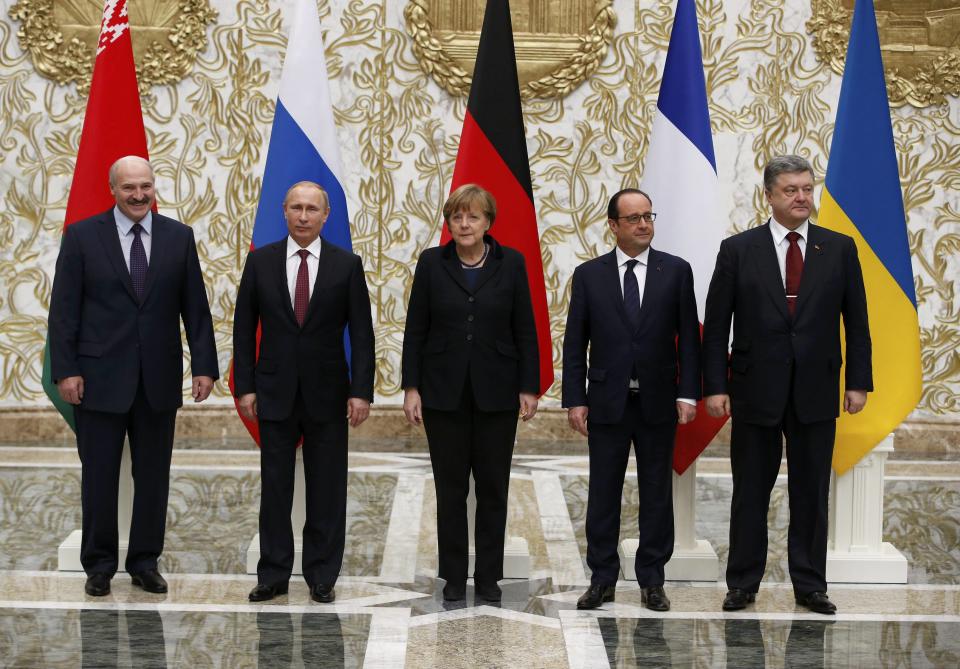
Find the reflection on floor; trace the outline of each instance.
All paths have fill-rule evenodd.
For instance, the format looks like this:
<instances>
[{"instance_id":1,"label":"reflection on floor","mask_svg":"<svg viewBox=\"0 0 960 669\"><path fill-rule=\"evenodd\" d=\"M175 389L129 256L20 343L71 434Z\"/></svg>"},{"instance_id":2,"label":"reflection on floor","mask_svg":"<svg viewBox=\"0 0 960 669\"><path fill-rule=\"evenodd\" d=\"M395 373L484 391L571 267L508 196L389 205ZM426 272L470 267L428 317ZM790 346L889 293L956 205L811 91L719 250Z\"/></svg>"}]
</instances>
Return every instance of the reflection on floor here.
<instances>
[{"instance_id":1,"label":"reflection on floor","mask_svg":"<svg viewBox=\"0 0 960 669\"><path fill-rule=\"evenodd\" d=\"M403 449L351 444L346 558L335 605L314 604L303 581L293 579L289 594L259 606L245 599L256 578L245 573L245 549L256 530L259 484L257 453L238 444L195 445L175 451L168 519L167 549L160 566L171 584L168 595L151 595L132 587L126 574L117 574L110 597L89 599L83 592L84 575L55 572L58 543L79 524L79 471L74 448L57 446L0 446L0 666L23 667L758 667L960 667L960 465L950 460L894 460L887 466L885 534L911 561L908 586L831 585L830 594L841 612L831 620L796 607L786 571L786 481L775 488L770 514L770 557L766 579L754 607L737 614L721 613L730 495L729 463L723 457L705 457L699 463L697 535L712 542L722 560L717 582L666 584L674 608L664 615L643 609L636 583L620 582L615 601L594 612L578 612L574 603L590 579L584 561L587 458L571 443L517 448L511 484L509 534L526 537L531 553L531 579L503 582L504 600L498 606L474 601L472 586L464 603L443 603L436 575L435 499L429 461L421 445ZM634 534L643 512L637 509L636 480L628 474L621 523L623 536Z\"/></svg>"}]
</instances>

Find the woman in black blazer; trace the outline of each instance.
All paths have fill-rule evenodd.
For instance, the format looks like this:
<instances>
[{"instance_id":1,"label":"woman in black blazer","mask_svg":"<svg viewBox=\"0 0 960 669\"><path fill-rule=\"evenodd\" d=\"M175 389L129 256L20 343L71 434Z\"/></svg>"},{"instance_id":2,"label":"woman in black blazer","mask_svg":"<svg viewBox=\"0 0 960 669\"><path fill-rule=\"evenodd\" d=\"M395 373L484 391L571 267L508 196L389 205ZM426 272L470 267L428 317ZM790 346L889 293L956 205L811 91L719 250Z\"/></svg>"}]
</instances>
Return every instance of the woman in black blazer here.
<instances>
[{"instance_id":1,"label":"woman in black blazer","mask_svg":"<svg viewBox=\"0 0 960 669\"><path fill-rule=\"evenodd\" d=\"M487 233L497 215L494 196L478 186L469 183L453 191L443 208L444 221L453 239L445 245L425 250L418 260L409 302L403 347L402 370L405 415L414 426L424 422L436 486L440 578L445 578L444 599L464 600L468 565L468 533L466 506L470 473L474 475L477 503L475 534L476 561L473 580L478 598L499 602L502 593L496 582L502 577L504 539L510 469L517 424L517 410L525 422L536 414L539 383L538 344L523 255L500 244Z\"/></svg>"}]
</instances>

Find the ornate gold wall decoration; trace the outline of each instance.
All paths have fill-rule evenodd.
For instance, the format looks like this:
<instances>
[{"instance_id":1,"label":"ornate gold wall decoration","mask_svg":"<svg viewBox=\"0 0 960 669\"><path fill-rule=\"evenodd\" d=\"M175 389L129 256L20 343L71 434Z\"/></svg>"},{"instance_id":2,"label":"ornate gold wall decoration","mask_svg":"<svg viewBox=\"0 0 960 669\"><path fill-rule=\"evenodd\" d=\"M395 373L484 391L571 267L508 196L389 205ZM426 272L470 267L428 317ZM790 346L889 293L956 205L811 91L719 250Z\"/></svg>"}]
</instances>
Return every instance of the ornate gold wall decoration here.
<instances>
[{"instance_id":1,"label":"ornate gold wall decoration","mask_svg":"<svg viewBox=\"0 0 960 669\"><path fill-rule=\"evenodd\" d=\"M38 72L60 84L76 83L79 91L84 94L89 89L95 50L97 44L103 12L103 0L19 0L10 8L9 17L21 23L17 34L22 48L29 53ZM191 71L199 53L206 48L206 27L216 22L217 12L210 7L209 0L135 0L127 4L139 85L142 94L154 85L176 84Z\"/></svg>"},{"instance_id":2,"label":"ornate gold wall decoration","mask_svg":"<svg viewBox=\"0 0 960 669\"><path fill-rule=\"evenodd\" d=\"M616 21L612 0L516 0L510 5L522 97L564 97L595 71L603 59L611 42ZM422 68L452 95L466 95L469 90L485 6L483 0L410 0L404 11L407 30L413 38L413 48Z\"/></svg>"},{"instance_id":3,"label":"ornate gold wall decoration","mask_svg":"<svg viewBox=\"0 0 960 669\"><path fill-rule=\"evenodd\" d=\"M909 104L918 107L943 104L948 96L960 96L960 0L876 0L875 5L889 98L892 105ZM812 0L813 15L807 24L819 59L841 75L846 52L854 0Z\"/></svg>"}]
</instances>

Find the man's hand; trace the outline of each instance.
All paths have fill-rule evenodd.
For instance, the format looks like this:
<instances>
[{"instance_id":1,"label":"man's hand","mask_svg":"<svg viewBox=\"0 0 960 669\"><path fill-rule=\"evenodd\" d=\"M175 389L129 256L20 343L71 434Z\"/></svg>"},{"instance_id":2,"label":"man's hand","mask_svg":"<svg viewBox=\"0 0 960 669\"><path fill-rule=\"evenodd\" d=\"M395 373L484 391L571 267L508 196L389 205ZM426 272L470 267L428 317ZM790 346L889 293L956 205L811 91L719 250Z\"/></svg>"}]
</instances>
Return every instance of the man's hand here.
<instances>
[{"instance_id":1,"label":"man's hand","mask_svg":"<svg viewBox=\"0 0 960 669\"><path fill-rule=\"evenodd\" d=\"M347 402L347 417L350 426L356 428L368 418L370 411L370 402L362 398L350 397Z\"/></svg>"},{"instance_id":2,"label":"man's hand","mask_svg":"<svg viewBox=\"0 0 960 669\"><path fill-rule=\"evenodd\" d=\"M693 405L686 402L678 401L676 403L678 418L678 424L686 424L694 421L696 414L696 405Z\"/></svg>"},{"instance_id":3,"label":"man's hand","mask_svg":"<svg viewBox=\"0 0 960 669\"><path fill-rule=\"evenodd\" d=\"M249 393L240 396L238 403L239 410L242 416L250 420L257 420L257 398L256 393Z\"/></svg>"},{"instance_id":4,"label":"man's hand","mask_svg":"<svg viewBox=\"0 0 960 669\"><path fill-rule=\"evenodd\" d=\"M78 406L83 398L84 390L84 381L82 376L71 376L58 380L57 385L59 395L64 401Z\"/></svg>"},{"instance_id":5,"label":"man's hand","mask_svg":"<svg viewBox=\"0 0 960 669\"><path fill-rule=\"evenodd\" d=\"M588 436L587 423L587 418L589 410L587 406L576 406L568 409L568 422L571 428L584 436Z\"/></svg>"},{"instance_id":6,"label":"man's hand","mask_svg":"<svg viewBox=\"0 0 960 669\"><path fill-rule=\"evenodd\" d=\"M525 422L530 420L536 415L538 408L538 400L536 395L528 393L519 393L520 411L520 418Z\"/></svg>"},{"instance_id":7,"label":"man's hand","mask_svg":"<svg viewBox=\"0 0 960 669\"><path fill-rule=\"evenodd\" d=\"M194 376L192 379L192 396L195 403L202 402L208 398L213 388L214 382L213 378L208 376Z\"/></svg>"},{"instance_id":8,"label":"man's hand","mask_svg":"<svg viewBox=\"0 0 960 669\"><path fill-rule=\"evenodd\" d=\"M852 415L861 411L865 406L867 399L867 392L862 390L846 390L844 394L844 403L843 407L845 411Z\"/></svg>"},{"instance_id":9,"label":"man's hand","mask_svg":"<svg viewBox=\"0 0 960 669\"><path fill-rule=\"evenodd\" d=\"M422 404L420 394L416 388L408 388L404 390L403 412L406 418L411 425L418 426L422 424Z\"/></svg>"},{"instance_id":10,"label":"man's hand","mask_svg":"<svg viewBox=\"0 0 960 669\"><path fill-rule=\"evenodd\" d=\"M731 411L730 398L728 394L717 394L708 396L705 399L706 406L708 414L716 419L724 416L731 416Z\"/></svg>"}]
</instances>

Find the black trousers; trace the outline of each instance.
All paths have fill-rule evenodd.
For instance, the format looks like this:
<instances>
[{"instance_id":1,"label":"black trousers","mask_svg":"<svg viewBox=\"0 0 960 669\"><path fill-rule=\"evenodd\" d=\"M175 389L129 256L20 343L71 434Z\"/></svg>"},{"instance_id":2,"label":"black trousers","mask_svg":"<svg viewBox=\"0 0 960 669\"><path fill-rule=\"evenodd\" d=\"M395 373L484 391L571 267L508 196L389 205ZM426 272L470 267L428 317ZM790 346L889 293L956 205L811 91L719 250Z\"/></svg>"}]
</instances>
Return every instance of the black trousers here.
<instances>
[{"instance_id":1,"label":"black trousers","mask_svg":"<svg viewBox=\"0 0 960 669\"><path fill-rule=\"evenodd\" d=\"M664 566L672 555L674 543L674 524L672 498L672 466L676 421L649 425L641 417L639 396L630 394L622 420L616 424L600 424L589 421L589 486L586 522L587 562L592 573L591 583L602 585L615 585L620 573L618 549L623 484L631 447L633 443L637 461L639 504L639 543L635 563L638 584L643 588L664 584Z\"/></svg>"},{"instance_id":2,"label":"black trousers","mask_svg":"<svg viewBox=\"0 0 960 669\"><path fill-rule=\"evenodd\" d=\"M789 507L788 554L789 570L795 593L801 595L827 590L825 574L828 533L828 499L831 465L836 429L835 419L804 424L797 418L791 398L780 424L772 426L756 425L732 418L731 463L733 479L730 530L730 547L726 577L728 587L756 593L764 574L768 545L767 517L770 495L779 471L785 437L787 454Z\"/></svg>"},{"instance_id":3,"label":"black trousers","mask_svg":"<svg viewBox=\"0 0 960 669\"><path fill-rule=\"evenodd\" d=\"M135 573L157 568L157 561L163 550L169 486L169 475L177 410L157 412L149 404L141 381L131 408L127 413L118 414L87 410L78 405L74 408L77 441L82 473L81 490L82 524L81 562L86 574L99 573L115 574L118 568L118 531L117 524L119 475L125 436L129 437L134 488L134 496L128 550L125 566L126 572Z\"/></svg>"},{"instance_id":4,"label":"black trousers","mask_svg":"<svg viewBox=\"0 0 960 669\"><path fill-rule=\"evenodd\" d=\"M466 501L469 489L469 475L473 472L477 504L474 542L476 554L474 580L488 582L500 580L503 575L503 558L510 470L517 425L517 411L484 412L476 406L468 376L458 409L451 411L441 411L424 407L423 416L436 488L439 561L438 576L450 582L466 581L468 566L468 530Z\"/></svg>"},{"instance_id":5,"label":"black trousers","mask_svg":"<svg viewBox=\"0 0 960 669\"><path fill-rule=\"evenodd\" d=\"M310 419L302 395L298 390L292 415L281 421L259 420L261 443L261 500L259 522L261 556L257 568L259 583L270 585L286 583L292 572L294 557L294 543L291 516L294 492L296 449L302 437L305 484L306 521L303 530L302 566L304 578L309 585L322 584L334 585L340 573L345 543L348 439L345 404L343 418L332 421L318 422Z\"/></svg>"}]
</instances>

